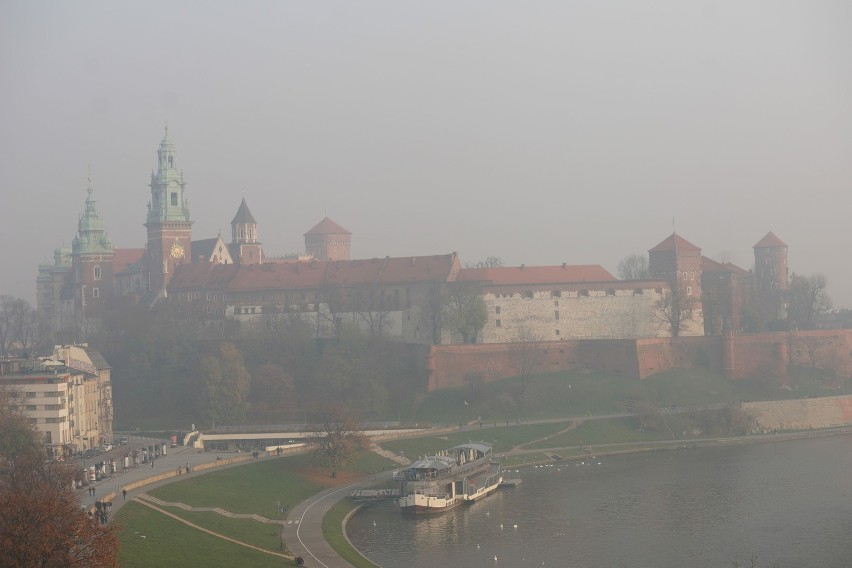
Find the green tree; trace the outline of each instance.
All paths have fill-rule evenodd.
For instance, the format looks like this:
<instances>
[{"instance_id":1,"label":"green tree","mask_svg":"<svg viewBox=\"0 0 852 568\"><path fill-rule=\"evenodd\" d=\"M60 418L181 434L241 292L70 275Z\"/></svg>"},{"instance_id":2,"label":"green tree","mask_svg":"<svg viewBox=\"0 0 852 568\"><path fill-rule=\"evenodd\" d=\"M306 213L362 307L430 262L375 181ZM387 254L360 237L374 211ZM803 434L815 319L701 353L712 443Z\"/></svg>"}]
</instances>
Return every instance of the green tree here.
<instances>
[{"instance_id":1,"label":"green tree","mask_svg":"<svg viewBox=\"0 0 852 568\"><path fill-rule=\"evenodd\" d=\"M243 357L239 350L231 342L222 342L219 346L216 354L205 356L201 361L205 383L204 395L206 413L213 424L217 421L221 424L237 424L243 422L246 416L247 406L246 402L250 387L251 377L245 366Z\"/></svg>"}]
</instances>

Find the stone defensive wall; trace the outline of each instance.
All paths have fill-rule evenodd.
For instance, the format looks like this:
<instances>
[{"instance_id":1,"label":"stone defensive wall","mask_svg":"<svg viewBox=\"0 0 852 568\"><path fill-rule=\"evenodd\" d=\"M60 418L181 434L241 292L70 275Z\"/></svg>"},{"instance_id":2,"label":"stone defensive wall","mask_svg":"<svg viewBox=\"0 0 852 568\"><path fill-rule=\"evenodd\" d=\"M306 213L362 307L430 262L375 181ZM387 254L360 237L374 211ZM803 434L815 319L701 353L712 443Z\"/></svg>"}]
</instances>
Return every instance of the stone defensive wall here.
<instances>
[{"instance_id":1,"label":"stone defensive wall","mask_svg":"<svg viewBox=\"0 0 852 568\"><path fill-rule=\"evenodd\" d=\"M827 428L852 425L852 395L781 401L751 402L742 404L742 410L752 417L760 428L765 431L778 430L799 430L815 428Z\"/></svg>"},{"instance_id":2,"label":"stone defensive wall","mask_svg":"<svg viewBox=\"0 0 852 568\"><path fill-rule=\"evenodd\" d=\"M428 356L428 391L465 385L469 375L480 374L485 382L517 376L527 369L534 373L580 370L601 371L641 380L655 373L674 368L708 368L725 374L732 379L770 379L786 384L789 365L813 366L839 378L852 376L852 330L829 330L825 331L787 332L735 336L716 336L665 338L572 340L520 343L504 343L432 346Z\"/></svg>"}]
</instances>

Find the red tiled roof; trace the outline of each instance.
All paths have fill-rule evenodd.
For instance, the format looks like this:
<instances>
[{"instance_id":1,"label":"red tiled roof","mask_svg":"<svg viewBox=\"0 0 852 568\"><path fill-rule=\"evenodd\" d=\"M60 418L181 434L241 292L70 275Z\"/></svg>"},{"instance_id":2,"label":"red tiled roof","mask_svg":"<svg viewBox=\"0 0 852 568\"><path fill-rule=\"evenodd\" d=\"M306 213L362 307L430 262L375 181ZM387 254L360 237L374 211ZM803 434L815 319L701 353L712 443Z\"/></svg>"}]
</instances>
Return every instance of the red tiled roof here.
<instances>
[{"instance_id":1,"label":"red tiled roof","mask_svg":"<svg viewBox=\"0 0 852 568\"><path fill-rule=\"evenodd\" d=\"M319 234L351 234L351 232L347 230L326 216L324 219L304 234L304 236Z\"/></svg>"},{"instance_id":2,"label":"red tiled roof","mask_svg":"<svg viewBox=\"0 0 852 568\"><path fill-rule=\"evenodd\" d=\"M784 247L788 247L788 245L770 231L756 244L755 244L753 248L769 248Z\"/></svg>"},{"instance_id":3,"label":"red tiled roof","mask_svg":"<svg viewBox=\"0 0 852 568\"><path fill-rule=\"evenodd\" d=\"M655 252L679 250L683 251L687 250L700 251L701 249L686 240L675 233L672 234L653 248L648 251L651 252Z\"/></svg>"},{"instance_id":4,"label":"red tiled roof","mask_svg":"<svg viewBox=\"0 0 852 568\"><path fill-rule=\"evenodd\" d=\"M141 260L146 249L124 249L114 248L113 265L113 274L118 274L123 271L131 265Z\"/></svg>"},{"instance_id":5,"label":"red tiled roof","mask_svg":"<svg viewBox=\"0 0 852 568\"><path fill-rule=\"evenodd\" d=\"M615 277L599 265L564 265L560 266L536 266L484 268L469 268L459 270L457 280L472 281L484 281L496 285L527 285L550 284L585 282L601 282L616 281Z\"/></svg>"},{"instance_id":6,"label":"red tiled roof","mask_svg":"<svg viewBox=\"0 0 852 568\"><path fill-rule=\"evenodd\" d=\"M702 256L701 261L702 273L734 273L742 276L749 275L749 271L737 266L732 263L726 262L720 263L705 256Z\"/></svg>"},{"instance_id":7,"label":"red tiled roof","mask_svg":"<svg viewBox=\"0 0 852 568\"><path fill-rule=\"evenodd\" d=\"M215 290L238 291L300 289L315 289L324 286L338 286L343 287L376 284L386 285L430 281L448 281L453 272L457 259L455 254L429 256L325 261L309 261L247 265L184 264L177 267L169 283L169 292L196 290Z\"/></svg>"}]
</instances>

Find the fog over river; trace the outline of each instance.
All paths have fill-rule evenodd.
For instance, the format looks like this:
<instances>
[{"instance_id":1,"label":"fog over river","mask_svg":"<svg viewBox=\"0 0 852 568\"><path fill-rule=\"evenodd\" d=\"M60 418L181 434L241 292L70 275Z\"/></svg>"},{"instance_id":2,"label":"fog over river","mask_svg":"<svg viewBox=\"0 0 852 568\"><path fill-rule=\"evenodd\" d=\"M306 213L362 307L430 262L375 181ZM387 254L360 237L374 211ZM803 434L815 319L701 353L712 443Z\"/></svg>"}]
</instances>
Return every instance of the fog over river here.
<instances>
[{"instance_id":1,"label":"fog over river","mask_svg":"<svg viewBox=\"0 0 852 568\"><path fill-rule=\"evenodd\" d=\"M403 517L392 502L365 507L347 524L348 537L362 553L383 567L431 568L435 567L526 566L642 568L728 567L735 561L746 567L756 555L758 567L788 567L849 568L852 560L852 436L844 435L815 439L607 457L601 456L580 466L577 462L508 472L507 477L521 478L523 483L515 489L503 489L479 503L430 517Z\"/></svg>"}]
</instances>

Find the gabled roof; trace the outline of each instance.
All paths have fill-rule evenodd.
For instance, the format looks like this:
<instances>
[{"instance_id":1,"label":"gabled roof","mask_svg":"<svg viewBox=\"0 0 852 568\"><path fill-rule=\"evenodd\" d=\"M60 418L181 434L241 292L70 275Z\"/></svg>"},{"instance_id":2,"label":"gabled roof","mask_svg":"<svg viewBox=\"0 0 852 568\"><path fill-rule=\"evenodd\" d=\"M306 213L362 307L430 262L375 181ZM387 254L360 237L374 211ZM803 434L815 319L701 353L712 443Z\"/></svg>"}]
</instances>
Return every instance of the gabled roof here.
<instances>
[{"instance_id":1,"label":"gabled roof","mask_svg":"<svg viewBox=\"0 0 852 568\"><path fill-rule=\"evenodd\" d=\"M241 265L185 264L177 267L169 283L169 292L204 290L241 291L262 290L317 289L325 286L338 287L348 287L377 284L385 285L432 281L448 281L453 273L457 259L455 254L429 256L349 260L319 261Z\"/></svg>"},{"instance_id":2,"label":"gabled roof","mask_svg":"<svg viewBox=\"0 0 852 568\"><path fill-rule=\"evenodd\" d=\"M731 273L738 274L742 276L747 276L751 274L750 272L729 262L724 262L720 263L705 256L701 256L701 263L702 273Z\"/></svg>"},{"instance_id":3,"label":"gabled roof","mask_svg":"<svg viewBox=\"0 0 852 568\"><path fill-rule=\"evenodd\" d=\"M700 251L701 249L675 233L674 233L648 251L653 252L672 251L676 250L683 251Z\"/></svg>"},{"instance_id":4,"label":"gabled roof","mask_svg":"<svg viewBox=\"0 0 852 568\"><path fill-rule=\"evenodd\" d=\"M482 281L497 285L559 284L564 283L615 281L617 279L600 265L564 265L560 266L536 266L481 268L467 268L459 270L457 281Z\"/></svg>"},{"instance_id":5,"label":"gabled roof","mask_svg":"<svg viewBox=\"0 0 852 568\"><path fill-rule=\"evenodd\" d=\"M216 244L220 241L220 237L205 239L191 241L192 262L197 262L198 257L203 257L205 262L209 262L215 248Z\"/></svg>"},{"instance_id":6,"label":"gabled roof","mask_svg":"<svg viewBox=\"0 0 852 568\"><path fill-rule=\"evenodd\" d=\"M118 274L122 272L132 265L138 262L143 258L145 251L143 248L133 249L126 249L116 248L114 250L113 263L113 275Z\"/></svg>"},{"instance_id":7,"label":"gabled roof","mask_svg":"<svg viewBox=\"0 0 852 568\"><path fill-rule=\"evenodd\" d=\"M303 235L303 236L332 234L351 234L351 232L347 230L326 216L325 218Z\"/></svg>"},{"instance_id":8,"label":"gabled roof","mask_svg":"<svg viewBox=\"0 0 852 568\"><path fill-rule=\"evenodd\" d=\"M772 232L770 231L756 244L755 244L753 248L767 248L788 247L788 245L779 238Z\"/></svg>"},{"instance_id":9,"label":"gabled roof","mask_svg":"<svg viewBox=\"0 0 852 568\"><path fill-rule=\"evenodd\" d=\"M245 198L242 198L241 203L235 216L230 225L243 224L257 224L247 205Z\"/></svg>"}]
</instances>

